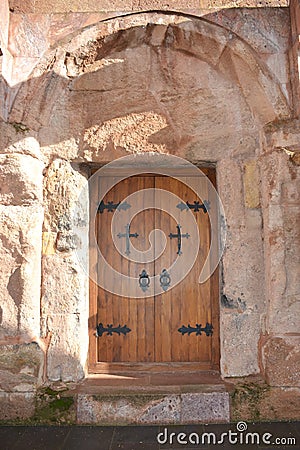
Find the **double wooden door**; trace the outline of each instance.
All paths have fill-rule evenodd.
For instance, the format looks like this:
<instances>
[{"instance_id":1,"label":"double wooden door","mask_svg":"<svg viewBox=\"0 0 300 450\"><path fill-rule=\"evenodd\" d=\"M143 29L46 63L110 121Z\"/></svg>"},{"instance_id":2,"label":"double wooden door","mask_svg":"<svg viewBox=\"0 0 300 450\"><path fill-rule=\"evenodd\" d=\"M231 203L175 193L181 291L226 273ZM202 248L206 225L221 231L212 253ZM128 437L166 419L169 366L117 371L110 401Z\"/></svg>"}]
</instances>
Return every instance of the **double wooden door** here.
<instances>
[{"instance_id":1,"label":"double wooden door","mask_svg":"<svg viewBox=\"0 0 300 450\"><path fill-rule=\"evenodd\" d=\"M98 279L90 281L90 372L99 372L149 366L181 366L205 370L218 368L219 361L218 310L218 269L205 283L199 284L199 276L209 252L210 242L210 218L214 213L214 205L210 204L209 193L203 186L208 177L214 182L214 169L205 169L205 177L201 177L203 198L198 198L193 190L187 186L192 182L189 177L178 179L166 176L143 175L126 178L116 184L113 177L99 177L97 192L92 193L94 199L102 198L95 220L95 230L98 249L91 252L91 264ZM102 197L102 192L106 192L111 185L115 185ZM193 220L187 221L187 213Z\"/></svg>"}]
</instances>

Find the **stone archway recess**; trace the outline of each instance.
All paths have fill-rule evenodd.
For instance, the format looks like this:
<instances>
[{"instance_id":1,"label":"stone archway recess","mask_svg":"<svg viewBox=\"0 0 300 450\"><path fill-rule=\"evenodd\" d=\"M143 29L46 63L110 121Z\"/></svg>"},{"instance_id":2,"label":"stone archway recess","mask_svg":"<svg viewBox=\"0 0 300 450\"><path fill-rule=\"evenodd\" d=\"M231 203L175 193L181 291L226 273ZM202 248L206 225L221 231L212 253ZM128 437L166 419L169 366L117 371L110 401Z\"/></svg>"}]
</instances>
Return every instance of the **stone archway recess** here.
<instances>
[{"instance_id":1,"label":"stone archway recess","mask_svg":"<svg viewBox=\"0 0 300 450\"><path fill-rule=\"evenodd\" d=\"M10 114L10 122L25 122L30 119L31 129L37 130L42 126L47 125L53 106L72 78L97 71L97 61L109 54L110 50L114 52L126 48L136 48L145 43L157 48L162 46L203 61L225 78L238 85L254 116L262 123L268 123L275 119L289 117L290 111L286 98L283 94L277 79L249 45L231 31L204 19L188 15L155 13L139 13L119 18L115 18L88 28L82 31L67 44L59 45L57 49L47 53L33 71L27 82L21 84Z\"/></svg>"},{"instance_id":2,"label":"stone archway recess","mask_svg":"<svg viewBox=\"0 0 300 450\"><path fill-rule=\"evenodd\" d=\"M256 159L263 154L262 143L258 140L260 131L267 122L290 117L288 102L275 78L250 46L233 33L206 20L178 14L144 13L113 19L84 30L69 42L61 45L43 58L28 81L20 86L9 119L10 123L21 123L30 129L27 137L37 138L42 150L38 155L48 166L45 179L45 209L44 236L48 237L43 263L42 321L44 334L53 333L48 352L48 375L50 379L77 379L83 376L87 350L87 288L84 275L72 260L73 225L70 219L70 212L85 179L70 163L102 163L134 151L173 152L194 162L203 161L217 163L219 189L228 210L227 217L232 233L224 259L224 308L221 312L221 335L222 373L226 376L240 376L260 372L258 346L263 329L261 319L267 312L264 294L257 287L264 281L264 269L259 181L260 177ZM126 91L125 103L121 104L119 95L112 95L118 82L120 91L124 88L118 65L126 62L126 51L132 61L142 47L150 48L160 66L162 86L146 95L149 85L131 84ZM246 280L235 261L237 254L242 255L242 264L251 261L256 270L255 276L248 273ZM130 81L140 73L147 82L149 71L141 71L147 51L134 60L143 62L137 71L132 65ZM172 99L164 87L180 84L180 75L184 71L181 89L185 92L181 99L177 88ZM176 107L178 98L183 102L188 97L184 117ZM196 83L199 72L207 83L202 87ZM231 357L238 346L241 357L236 361ZM195 86L199 96L190 108ZM187 62L192 60L199 70L196 74ZM233 104L238 107L238 115L231 114ZM207 142L212 128L216 130L211 141ZM250 331L253 338L251 342L246 338ZM207 108L199 108L202 100ZM24 319L24 330L29 330ZM191 85L184 84L189 78ZM39 305L32 308L39 311ZM180 67L176 67L176 58Z\"/></svg>"}]
</instances>

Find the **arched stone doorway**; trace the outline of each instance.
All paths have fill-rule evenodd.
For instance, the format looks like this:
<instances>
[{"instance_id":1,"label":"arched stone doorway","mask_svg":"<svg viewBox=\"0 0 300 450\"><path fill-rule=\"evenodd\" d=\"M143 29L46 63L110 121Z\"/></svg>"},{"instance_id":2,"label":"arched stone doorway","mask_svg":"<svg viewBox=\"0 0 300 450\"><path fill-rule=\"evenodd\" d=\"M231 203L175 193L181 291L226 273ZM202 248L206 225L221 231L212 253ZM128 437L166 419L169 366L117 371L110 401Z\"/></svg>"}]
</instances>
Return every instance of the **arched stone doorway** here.
<instances>
[{"instance_id":1,"label":"arched stone doorway","mask_svg":"<svg viewBox=\"0 0 300 450\"><path fill-rule=\"evenodd\" d=\"M253 293L263 281L264 271L261 212L258 192L259 172L257 157L263 152L259 132L265 123L288 116L289 112L287 101L278 84L251 47L231 32L217 25L201 19L177 15L151 14L139 14L120 19L114 19L86 30L68 44L60 47L45 59L34 72L32 78L20 89L11 114L11 121L28 123L38 134L44 157L51 161L45 175L45 212L44 231L47 238L58 235L56 255L44 256L44 269L49 276L43 276L42 321L45 325L45 333L51 329L53 334L48 352L48 376L54 379L81 376L86 356L87 304L87 287L85 278L73 266L70 239L72 226L70 222L72 202L76 200L76 186L82 188L81 176L70 164L102 164L127 154L154 152L178 155L194 163L211 164L216 167L219 192L224 203L230 233L223 263L223 307L221 311L221 370L224 375L238 375L258 372L258 343L260 336L260 318L265 306L262 292ZM64 359L64 348L69 346L74 357ZM240 347L240 358L233 362L232 355L236 347ZM242 176L251 177L256 186L248 187ZM69 276L79 280L75 285L66 283ZM81 336L77 343L74 339L74 332L78 328ZM246 275L249 260L255 271ZM62 340L61 324L68 316ZM246 339L251 328L252 340ZM63 305L57 297L64 297ZM74 371L74 363L79 369Z\"/></svg>"},{"instance_id":2,"label":"arched stone doorway","mask_svg":"<svg viewBox=\"0 0 300 450\"><path fill-rule=\"evenodd\" d=\"M43 59L27 82L21 85L8 121L30 128L22 145L30 155L44 163L44 251L42 269L41 321L43 337L51 336L47 354L47 375L50 380L77 380L85 376L88 347L88 283L86 275L75 259L76 248L87 234L88 215L84 203L78 220L82 225L81 235L76 237L72 215L79 193L86 184L89 169L128 154L155 152L162 154L174 154L196 164L209 165L216 168L218 190L224 205L229 233L222 264L220 303L220 323L221 375L226 376L244 376L260 372L262 363L262 343L268 311L268 303L263 286L268 275L265 257L263 220L265 213L262 208L269 188L261 175L267 172L266 144L262 129L268 123L290 117L290 92L284 90L270 69L254 49L233 32L207 20L178 14L144 13L109 20L86 29L69 41L60 45ZM37 313L33 327L39 329L39 317ZM32 140L38 141L39 148L32 150ZM23 320L25 333L29 325ZM39 313L39 305L32 308Z\"/></svg>"}]
</instances>

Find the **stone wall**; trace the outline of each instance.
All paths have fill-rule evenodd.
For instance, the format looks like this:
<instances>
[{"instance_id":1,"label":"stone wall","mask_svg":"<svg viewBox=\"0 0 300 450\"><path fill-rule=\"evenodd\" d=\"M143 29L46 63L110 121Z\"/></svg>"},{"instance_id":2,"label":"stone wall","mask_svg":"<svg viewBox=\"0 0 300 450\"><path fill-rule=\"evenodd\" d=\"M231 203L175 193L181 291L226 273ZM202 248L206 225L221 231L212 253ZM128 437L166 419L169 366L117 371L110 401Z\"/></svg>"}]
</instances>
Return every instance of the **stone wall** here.
<instances>
[{"instance_id":1,"label":"stone wall","mask_svg":"<svg viewBox=\"0 0 300 450\"><path fill-rule=\"evenodd\" d=\"M262 365L268 382L274 386L299 386L300 363L299 352L299 330L300 292L299 277L300 273L299 232L299 220L300 216L299 199L300 188L299 179L300 169L293 143L295 137L294 133L298 126L298 121L294 121L288 124L282 124L280 132L277 128L278 124L268 125L267 130L267 146L263 164L263 195L265 242L266 286L267 291L266 332L262 340ZM277 134L281 135L280 140Z\"/></svg>"},{"instance_id":2,"label":"stone wall","mask_svg":"<svg viewBox=\"0 0 300 450\"><path fill-rule=\"evenodd\" d=\"M8 120L1 123L0 160L1 189L0 193L2 216L0 257L4 269L1 273L1 344L5 344L3 356L10 352L17 357L29 344L36 354L34 369L25 362L20 371L30 371L30 389L23 380L7 389L5 380L13 368L4 366L5 375L1 389L9 396L19 384L25 386L20 395L30 395L43 381L78 381L85 376L88 345L88 294L87 259L88 197L77 199L86 186L87 167L92 164L102 164L128 154L153 152L178 155L194 163L215 164L219 192L224 206L228 229L227 241L221 267L220 324L222 377L238 377L262 373L272 387L294 387L298 384L299 344L299 217L299 156L300 127L297 117L297 65L291 65L291 36L290 17L288 8L250 9L207 9L204 5L195 17L174 13L155 12L124 15L124 11L93 11L90 3L80 3L82 9L62 16L61 3L53 4L55 14L51 15L42 1L33 15L31 2L10 2L10 31L3 53L5 68L3 74L12 86L2 83L2 116ZM79 249L83 260L76 260Z\"/></svg>"}]
</instances>

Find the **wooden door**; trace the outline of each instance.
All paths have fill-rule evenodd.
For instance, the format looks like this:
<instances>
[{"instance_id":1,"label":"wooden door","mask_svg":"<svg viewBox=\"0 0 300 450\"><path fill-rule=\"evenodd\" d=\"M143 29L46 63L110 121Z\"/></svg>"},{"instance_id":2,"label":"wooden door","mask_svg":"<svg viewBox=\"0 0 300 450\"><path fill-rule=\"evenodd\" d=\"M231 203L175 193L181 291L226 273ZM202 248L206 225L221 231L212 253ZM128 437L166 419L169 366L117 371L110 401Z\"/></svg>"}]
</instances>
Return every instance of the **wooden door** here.
<instances>
[{"instance_id":1,"label":"wooden door","mask_svg":"<svg viewBox=\"0 0 300 450\"><path fill-rule=\"evenodd\" d=\"M97 268L98 283L91 281L90 298L90 372L98 372L136 368L140 369L179 366L198 369L217 369L219 364L218 307L218 270L203 285L198 282L199 274L208 255L210 243L210 219L205 207L191 211L195 224L186 221L187 208L181 208L180 204L199 202L200 206L210 198L198 198L193 190L186 186L191 184L191 178L178 180L171 177L163 176L142 175L128 178L116 184L103 198L104 209L98 213L95 225L99 249L106 260L117 272L127 275L130 279L130 285L123 284L122 296L103 288L102 280L109 276L106 272L107 268L99 267L96 251L91 251L91 265ZM180 261L184 260L182 255L178 255L179 249L186 256L195 252L197 233L200 243L194 263L188 273ZM99 181L98 192L94 193L94 198L100 195L113 180L103 177ZM135 249L142 252L148 252L148 262L131 259ZM149 277L142 281L150 282L151 289L142 289L140 277L144 273ZM162 233L156 234L151 246L149 240L150 232L156 229L163 231L165 238ZM135 208L141 210L132 218L131 205L133 199ZM214 183L214 170L206 169L206 174ZM164 243L166 248L158 258L154 251L163 247ZM121 204L123 208L113 209L113 205ZM127 197L142 190L137 197ZM122 281L115 279L119 290ZM204 176L198 182L208 182ZM177 260L179 269L173 269ZM156 208L149 207L149 200ZM167 282L168 286L162 285L162 280ZM144 196L147 189L147 202ZM177 238L179 232L182 239ZM165 279L160 277L166 273Z\"/></svg>"}]
</instances>

